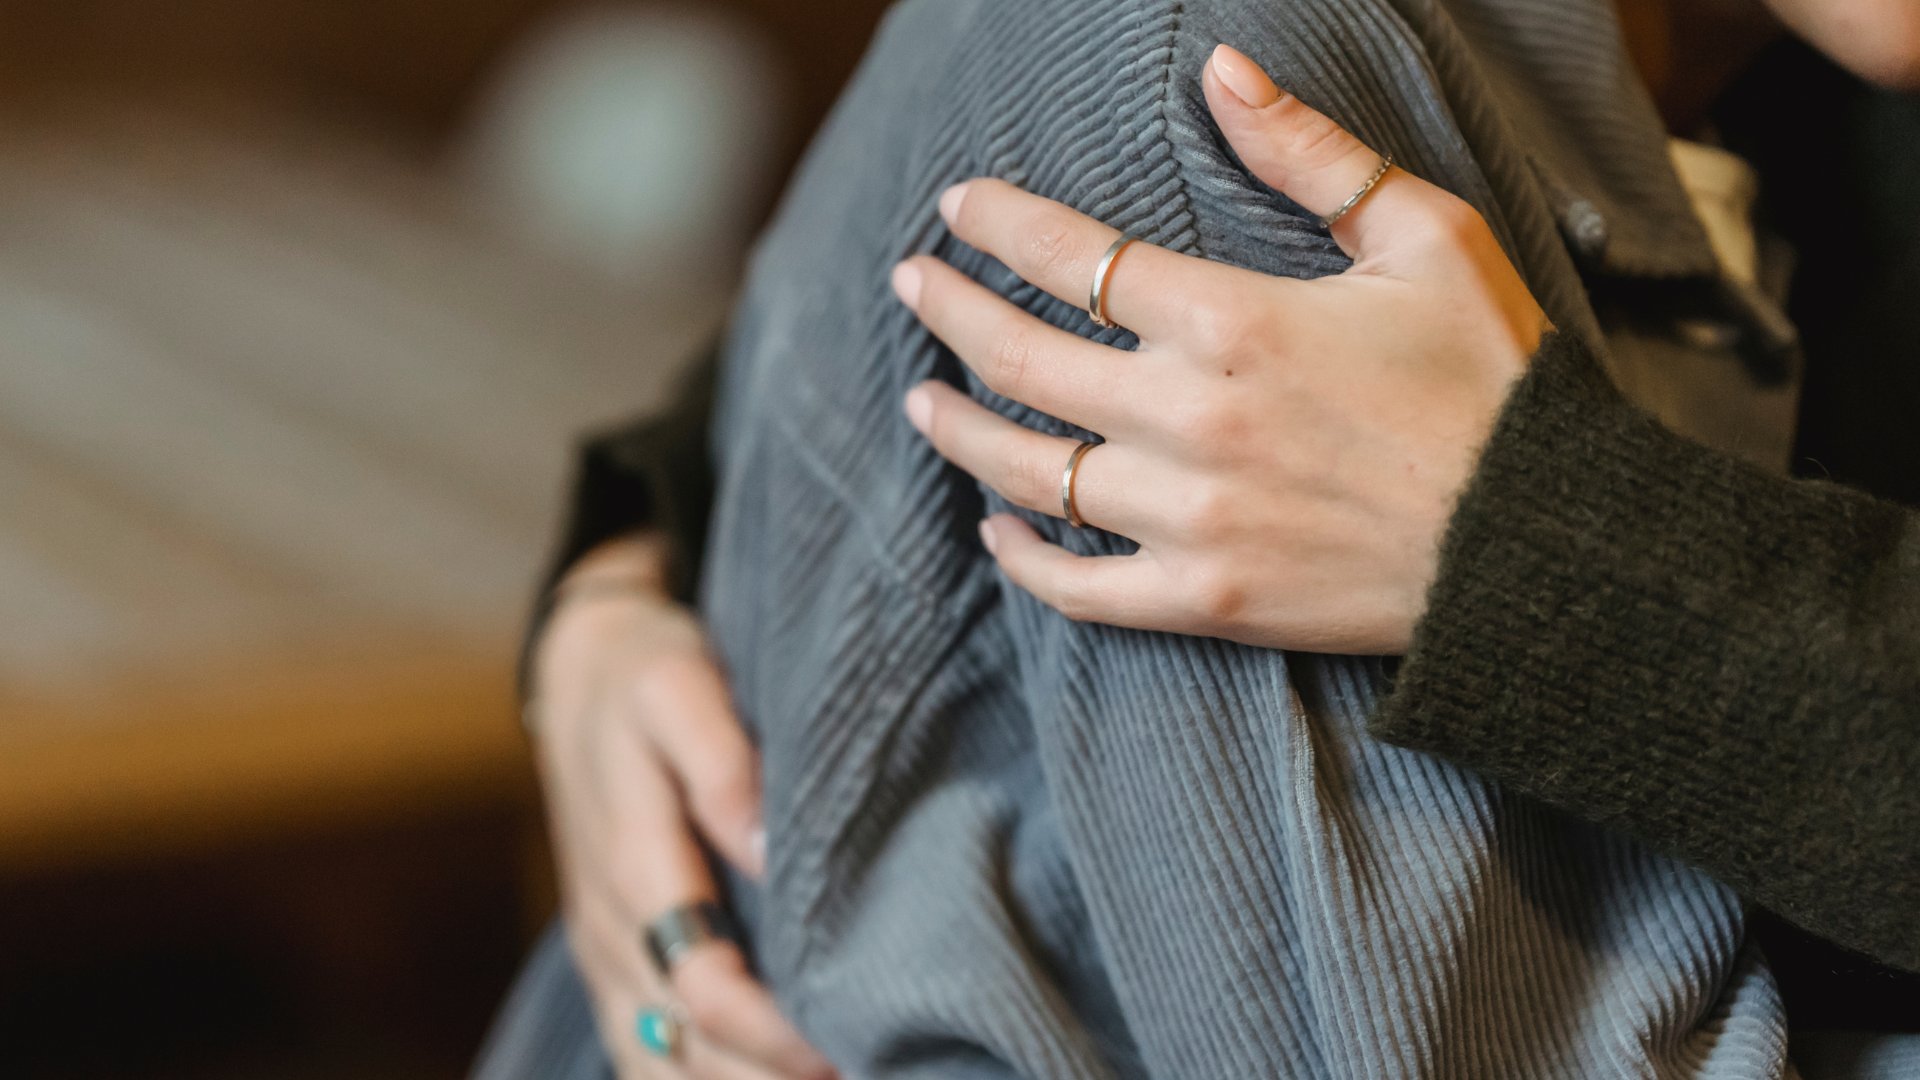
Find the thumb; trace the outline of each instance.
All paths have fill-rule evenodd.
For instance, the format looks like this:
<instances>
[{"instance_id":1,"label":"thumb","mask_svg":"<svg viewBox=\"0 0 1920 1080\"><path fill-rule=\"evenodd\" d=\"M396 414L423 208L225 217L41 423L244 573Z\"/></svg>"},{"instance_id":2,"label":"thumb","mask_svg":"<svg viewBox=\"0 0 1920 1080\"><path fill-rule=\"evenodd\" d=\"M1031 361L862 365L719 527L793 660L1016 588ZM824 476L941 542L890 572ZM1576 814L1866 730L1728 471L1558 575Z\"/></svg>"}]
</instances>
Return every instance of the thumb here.
<instances>
[{"instance_id":1,"label":"thumb","mask_svg":"<svg viewBox=\"0 0 1920 1080\"><path fill-rule=\"evenodd\" d=\"M1255 176L1322 218L1336 211L1365 186L1381 167L1383 158L1325 116L1277 87L1259 66L1243 54L1224 44L1217 46L1202 74L1203 89L1214 117L1236 154ZM1431 187L1402 171L1390 169L1358 203L1331 226L1334 238L1349 255L1358 258L1367 245L1368 219L1377 218L1391 194L1406 194L1413 187Z\"/></svg>"}]
</instances>

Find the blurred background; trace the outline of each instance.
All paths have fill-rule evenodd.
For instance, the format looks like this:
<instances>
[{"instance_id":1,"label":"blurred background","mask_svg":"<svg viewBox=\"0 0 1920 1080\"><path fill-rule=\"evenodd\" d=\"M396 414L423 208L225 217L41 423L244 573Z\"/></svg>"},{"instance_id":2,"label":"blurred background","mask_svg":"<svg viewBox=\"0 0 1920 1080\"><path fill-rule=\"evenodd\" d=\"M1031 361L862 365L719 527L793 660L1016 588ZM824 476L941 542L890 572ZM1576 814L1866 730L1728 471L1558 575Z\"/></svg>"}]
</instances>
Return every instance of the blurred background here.
<instances>
[{"instance_id":1,"label":"blurred background","mask_svg":"<svg viewBox=\"0 0 1920 1080\"><path fill-rule=\"evenodd\" d=\"M795 158L862 52L882 9L881 0L721 0L680 6L492 0L0 0L0 1074L9 1077L461 1077L523 950L554 904L537 793L511 687L516 637L561 509L574 438L657 405L679 367L718 330L746 248Z\"/></svg>"}]
</instances>

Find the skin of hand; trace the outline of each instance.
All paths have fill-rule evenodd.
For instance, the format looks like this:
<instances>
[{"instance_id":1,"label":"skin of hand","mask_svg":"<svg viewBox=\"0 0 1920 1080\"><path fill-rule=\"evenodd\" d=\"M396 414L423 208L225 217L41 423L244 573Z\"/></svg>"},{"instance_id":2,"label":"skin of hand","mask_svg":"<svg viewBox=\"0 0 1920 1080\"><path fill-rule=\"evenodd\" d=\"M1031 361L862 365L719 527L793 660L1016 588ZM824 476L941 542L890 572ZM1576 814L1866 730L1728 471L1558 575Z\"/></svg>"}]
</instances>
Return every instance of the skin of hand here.
<instances>
[{"instance_id":1,"label":"skin of hand","mask_svg":"<svg viewBox=\"0 0 1920 1080\"><path fill-rule=\"evenodd\" d=\"M535 654L535 738L557 860L568 939L593 1001L603 1042L621 1080L828 1080L835 1071L782 1017L769 993L755 981L739 949L728 943L703 943L679 960L665 986L644 954L640 932L647 922L678 904L718 897L701 839L749 876L759 878L764 862L757 755L733 712L725 683L692 614L670 598L665 582L666 542L644 534L604 544L584 558L566 576ZM637 1013L677 1001L685 1011L684 1048L670 1061L649 1055L635 1035Z\"/></svg>"},{"instance_id":2,"label":"skin of hand","mask_svg":"<svg viewBox=\"0 0 1920 1080\"><path fill-rule=\"evenodd\" d=\"M1139 336L1135 352L1099 345L1027 314L938 259L919 255L894 268L894 291L994 392L1101 434L1106 441L1083 455L1074 485L1081 518L1141 544L1134 556L1078 556L1047 542L1013 513L982 522L982 539L1009 579L1071 618L1300 650L1389 655L1405 651L1436 570L1438 542L1500 408L1549 324L1481 217L1462 200L1395 167L1331 231L1354 262L1347 272L1311 282L1273 277L1134 243L1116 258L1107 287L1107 315ZM1221 45L1202 71L1203 89L1218 126L1251 173L1317 214L1336 210L1375 173L1380 156L1274 84L1246 56ZM1080 306L1115 229L995 179L975 179L943 192L939 208L955 235L1051 294ZM1040 434L1005 419L937 380L908 391L907 417L942 455L1018 506L1063 518L1062 471L1077 441Z\"/></svg>"}]
</instances>

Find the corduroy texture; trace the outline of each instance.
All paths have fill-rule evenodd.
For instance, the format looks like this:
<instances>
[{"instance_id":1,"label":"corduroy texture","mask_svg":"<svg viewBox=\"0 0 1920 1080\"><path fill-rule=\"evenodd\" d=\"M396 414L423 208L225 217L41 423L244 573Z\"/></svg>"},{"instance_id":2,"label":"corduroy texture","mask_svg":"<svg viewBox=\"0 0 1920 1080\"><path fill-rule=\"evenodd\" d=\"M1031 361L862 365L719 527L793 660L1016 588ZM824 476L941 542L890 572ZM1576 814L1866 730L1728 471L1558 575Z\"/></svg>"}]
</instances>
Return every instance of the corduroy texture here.
<instances>
[{"instance_id":1,"label":"corduroy texture","mask_svg":"<svg viewBox=\"0 0 1920 1080\"><path fill-rule=\"evenodd\" d=\"M933 204L946 184L983 173L1007 178L1172 249L1292 277L1338 272L1347 262L1310 217L1239 170L1208 123L1196 78L1214 43L1229 40L1367 141L1482 210L1560 326L1594 327L1558 229L1546 162L1520 153L1501 101L1528 85L1532 105L1600 70L1616 86L1625 64L1616 33L1492 83L1482 71L1503 53L1483 37L1569 18L1612 28L1604 3L1479 3L1474 42L1445 11L1411 2L980 0L899 7L808 159L758 257L728 348L716 449L721 481L702 604L743 715L763 745L770 864L757 953L769 982L811 1041L855 1076L1211 1077L1785 1076L1784 1027L1772 981L1743 939L1733 892L1622 838L1503 792L1459 768L1370 740L1361 728L1383 689L1377 664L1072 623L1003 583L975 539L974 522L1001 504L939 459L900 416L900 395L921 378L948 378L1036 429L1072 429L986 393L887 291L887 270L906 253L932 251L1054 324L1093 333L1082 313L1025 285L945 233ZM1625 96L1566 152L1661 146L1645 97ZM1126 551L1122 539L1035 518L1043 532L1084 553ZM1647 179L1641 201L1664 213L1685 196Z\"/></svg>"},{"instance_id":2,"label":"corduroy texture","mask_svg":"<svg viewBox=\"0 0 1920 1080\"><path fill-rule=\"evenodd\" d=\"M1451 523L1437 583L1394 695L1372 726L1379 737L1456 759L1583 817L1659 840L1674 857L1711 864L1727 884L1826 937L1910 969L1920 969L1920 636L1920 515L1847 488L1816 481L1785 483L1670 434L1622 400L1591 357L1569 340L1552 339L1515 392Z\"/></svg>"},{"instance_id":3,"label":"corduroy texture","mask_svg":"<svg viewBox=\"0 0 1920 1080\"><path fill-rule=\"evenodd\" d=\"M599 1041L592 1006L569 953L564 933L557 922L541 936L478 1054L471 1080L612 1080L613 1068Z\"/></svg>"}]
</instances>

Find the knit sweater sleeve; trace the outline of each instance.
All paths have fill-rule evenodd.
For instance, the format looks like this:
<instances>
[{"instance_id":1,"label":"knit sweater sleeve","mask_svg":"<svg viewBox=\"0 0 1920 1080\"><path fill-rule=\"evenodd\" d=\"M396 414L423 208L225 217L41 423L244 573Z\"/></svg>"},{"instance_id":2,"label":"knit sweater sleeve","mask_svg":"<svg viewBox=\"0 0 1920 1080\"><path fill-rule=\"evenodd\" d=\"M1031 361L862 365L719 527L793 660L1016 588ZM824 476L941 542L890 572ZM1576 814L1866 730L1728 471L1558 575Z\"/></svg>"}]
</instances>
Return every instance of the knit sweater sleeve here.
<instances>
[{"instance_id":1,"label":"knit sweater sleeve","mask_svg":"<svg viewBox=\"0 0 1920 1080\"><path fill-rule=\"evenodd\" d=\"M622 426L588 435L581 444L569 509L546 580L550 587L584 554L606 540L643 528L657 528L668 534L673 552L671 582L676 596L689 601L696 580L714 491L713 469L708 456L710 419L714 407L718 362L711 352L688 369L667 409Z\"/></svg>"},{"instance_id":2,"label":"knit sweater sleeve","mask_svg":"<svg viewBox=\"0 0 1920 1080\"><path fill-rule=\"evenodd\" d=\"M1617 827L1707 872L1816 933L1900 967L1920 969L1920 515L1832 483L1778 479L1670 433L1619 396L1591 356L1567 338L1550 338L1507 404L1449 527L1427 611L1372 731L1383 740L1450 758L1581 817Z\"/></svg>"}]
</instances>

